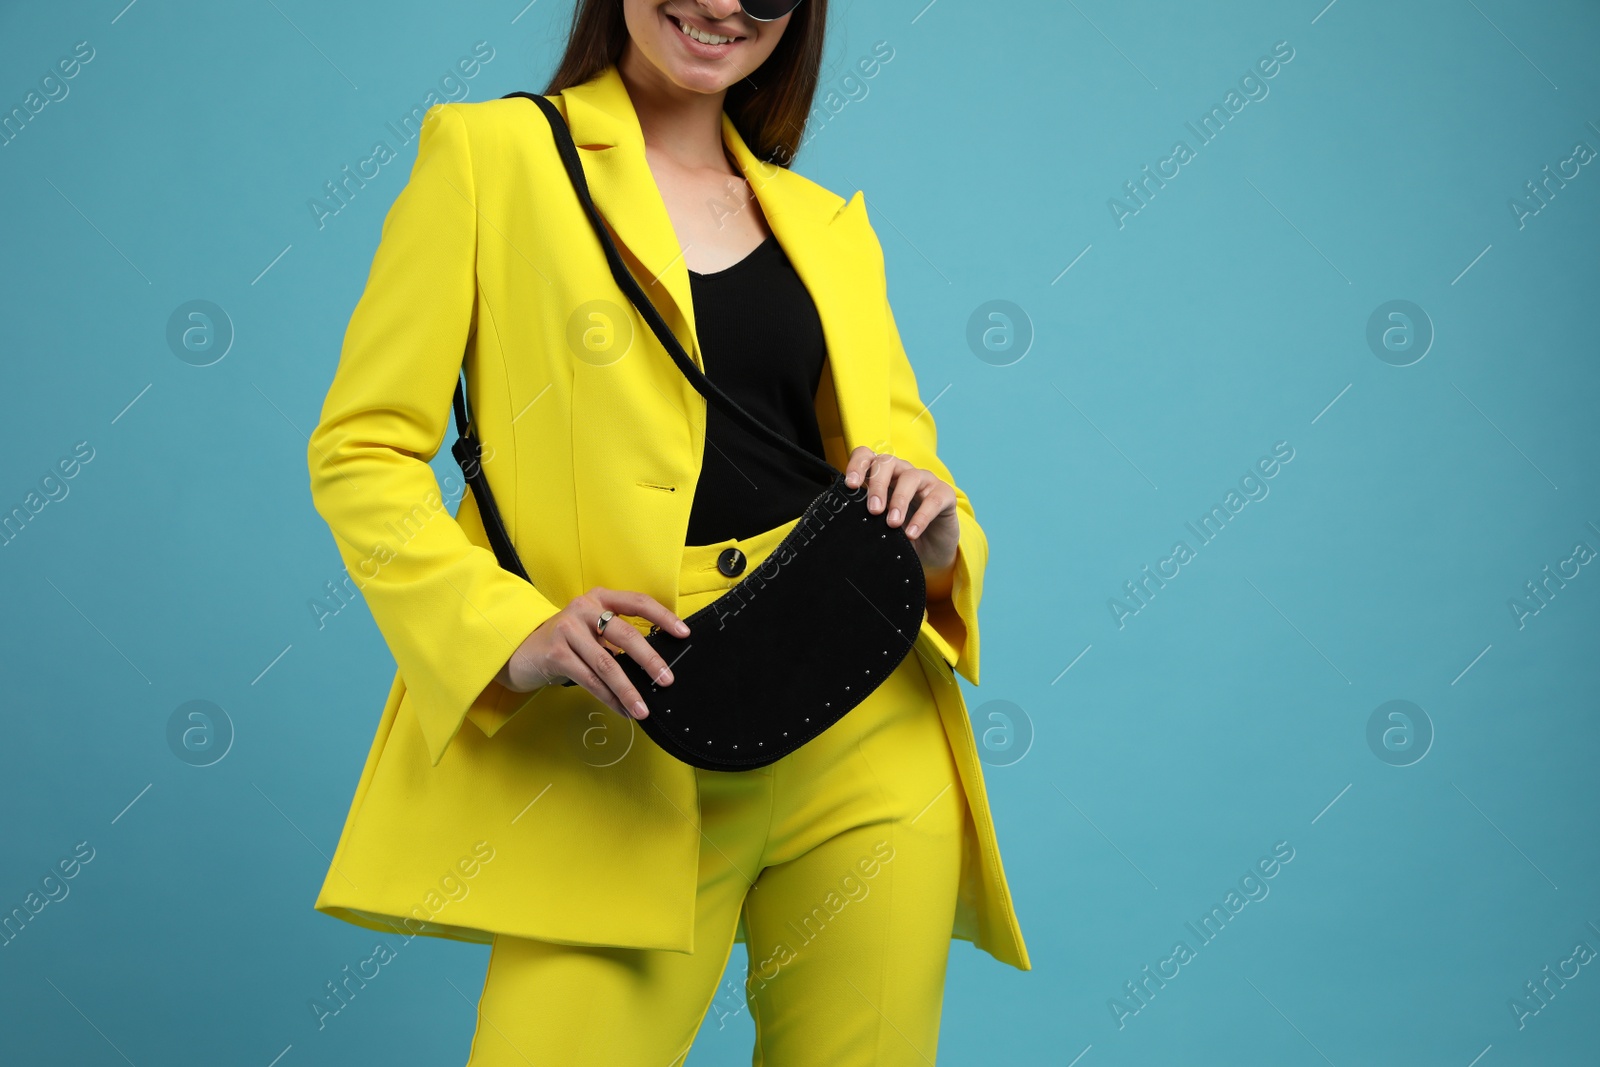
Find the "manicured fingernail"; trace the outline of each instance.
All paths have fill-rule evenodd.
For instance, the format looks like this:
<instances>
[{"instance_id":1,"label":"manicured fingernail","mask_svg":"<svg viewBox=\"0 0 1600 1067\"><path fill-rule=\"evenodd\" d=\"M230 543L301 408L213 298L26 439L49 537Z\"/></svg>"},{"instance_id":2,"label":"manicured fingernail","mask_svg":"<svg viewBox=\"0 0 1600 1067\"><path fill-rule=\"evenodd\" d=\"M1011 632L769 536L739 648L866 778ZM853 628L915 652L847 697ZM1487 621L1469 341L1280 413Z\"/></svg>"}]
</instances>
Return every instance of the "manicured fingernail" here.
<instances>
[{"instance_id":1,"label":"manicured fingernail","mask_svg":"<svg viewBox=\"0 0 1600 1067\"><path fill-rule=\"evenodd\" d=\"M689 632L689 628L686 623L679 619L676 624L677 629L680 634L686 634Z\"/></svg>"},{"instance_id":2,"label":"manicured fingernail","mask_svg":"<svg viewBox=\"0 0 1600 1067\"><path fill-rule=\"evenodd\" d=\"M669 668L663 667L658 676L658 680L663 684L670 684L673 680L673 675Z\"/></svg>"},{"instance_id":3,"label":"manicured fingernail","mask_svg":"<svg viewBox=\"0 0 1600 1067\"><path fill-rule=\"evenodd\" d=\"M881 503L880 498L876 496L872 496L869 501L869 507L875 511L881 507Z\"/></svg>"},{"instance_id":4,"label":"manicured fingernail","mask_svg":"<svg viewBox=\"0 0 1600 1067\"><path fill-rule=\"evenodd\" d=\"M914 524L907 527L907 533L908 537L915 537L919 528Z\"/></svg>"},{"instance_id":5,"label":"manicured fingernail","mask_svg":"<svg viewBox=\"0 0 1600 1067\"><path fill-rule=\"evenodd\" d=\"M898 508L894 509L891 509L888 516L888 521L892 523L899 520L900 516L900 512Z\"/></svg>"},{"instance_id":6,"label":"manicured fingernail","mask_svg":"<svg viewBox=\"0 0 1600 1067\"><path fill-rule=\"evenodd\" d=\"M648 716L648 710L642 700L634 702L635 719L642 719Z\"/></svg>"}]
</instances>

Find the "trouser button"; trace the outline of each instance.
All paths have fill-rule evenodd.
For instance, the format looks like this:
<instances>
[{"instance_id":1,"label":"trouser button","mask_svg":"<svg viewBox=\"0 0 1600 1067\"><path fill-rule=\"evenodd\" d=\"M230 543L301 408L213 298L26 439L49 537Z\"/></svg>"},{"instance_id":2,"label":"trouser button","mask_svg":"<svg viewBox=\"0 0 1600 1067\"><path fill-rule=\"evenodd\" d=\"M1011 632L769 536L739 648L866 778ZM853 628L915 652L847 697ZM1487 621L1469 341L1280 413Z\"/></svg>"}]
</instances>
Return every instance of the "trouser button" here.
<instances>
[{"instance_id":1,"label":"trouser button","mask_svg":"<svg viewBox=\"0 0 1600 1067\"><path fill-rule=\"evenodd\" d=\"M720 573L728 577L735 577L742 573L745 568L747 559L744 553L736 547L730 547L723 550L719 555L717 562L717 566Z\"/></svg>"}]
</instances>

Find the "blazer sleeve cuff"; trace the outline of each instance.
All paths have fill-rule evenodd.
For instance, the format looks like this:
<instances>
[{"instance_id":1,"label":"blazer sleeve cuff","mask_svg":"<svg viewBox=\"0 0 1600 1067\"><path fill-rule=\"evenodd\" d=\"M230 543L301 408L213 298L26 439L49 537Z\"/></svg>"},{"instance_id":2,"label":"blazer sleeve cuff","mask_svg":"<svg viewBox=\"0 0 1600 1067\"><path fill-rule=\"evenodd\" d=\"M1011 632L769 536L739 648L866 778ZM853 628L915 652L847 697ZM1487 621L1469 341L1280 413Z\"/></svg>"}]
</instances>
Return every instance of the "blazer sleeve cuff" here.
<instances>
[{"instance_id":1,"label":"blazer sleeve cuff","mask_svg":"<svg viewBox=\"0 0 1600 1067\"><path fill-rule=\"evenodd\" d=\"M979 629L977 625L977 609L982 590L982 568L973 566L973 553L967 548L984 537L974 517L964 508L958 508L957 515L961 531L955 563L952 591L948 600L929 603L925 618L924 630L950 666L974 685L979 684Z\"/></svg>"},{"instance_id":2,"label":"blazer sleeve cuff","mask_svg":"<svg viewBox=\"0 0 1600 1067\"><path fill-rule=\"evenodd\" d=\"M539 690L527 692L513 692L491 680L486 686L482 694L466 711L465 716L486 738L493 738L500 729L531 700L538 694Z\"/></svg>"},{"instance_id":3,"label":"blazer sleeve cuff","mask_svg":"<svg viewBox=\"0 0 1600 1067\"><path fill-rule=\"evenodd\" d=\"M521 579L504 572L507 578L478 589L470 600L464 595L437 605L439 611L450 616L448 627L432 622L431 632L457 635L448 648L436 650L441 662L429 662L418 646L412 646L409 667L417 685L407 682L414 713L424 735L431 763L436 766L468 718L487 736L492 736L534 694L513 692L494 682L494 678L524 638L561 610Z\"/></svg>"}]
</instances>

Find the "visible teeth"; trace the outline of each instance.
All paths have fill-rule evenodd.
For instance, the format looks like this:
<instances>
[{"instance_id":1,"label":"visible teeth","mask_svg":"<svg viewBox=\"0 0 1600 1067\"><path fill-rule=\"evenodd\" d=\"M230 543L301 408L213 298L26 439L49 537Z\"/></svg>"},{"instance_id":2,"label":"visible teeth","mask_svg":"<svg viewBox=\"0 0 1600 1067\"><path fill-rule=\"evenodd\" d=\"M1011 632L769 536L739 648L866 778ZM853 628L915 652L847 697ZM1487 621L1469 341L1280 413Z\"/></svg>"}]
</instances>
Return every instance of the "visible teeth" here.
<instances>
[{"instance_id":1,"label":"visible teeth","mask_svg":"<svg viewBox=\"0 0 1600 1067\"><path fill-rule=\"evenodd\" d=\"M736 38L706 33L687 23L675 20L681 31L692 38L700 42L714 45L731 42Z\"/></svg>"}]
</instances>

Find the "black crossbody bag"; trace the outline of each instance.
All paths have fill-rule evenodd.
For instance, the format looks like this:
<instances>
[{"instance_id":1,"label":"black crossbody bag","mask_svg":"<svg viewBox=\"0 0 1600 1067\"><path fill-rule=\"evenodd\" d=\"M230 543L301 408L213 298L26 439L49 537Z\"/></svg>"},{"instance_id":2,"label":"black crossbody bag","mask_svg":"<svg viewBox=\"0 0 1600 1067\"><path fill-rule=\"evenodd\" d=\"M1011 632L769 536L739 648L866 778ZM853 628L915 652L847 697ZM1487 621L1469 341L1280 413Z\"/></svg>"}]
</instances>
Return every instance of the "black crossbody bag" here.
<instances>
[{"instance_id":1,"label":"black crossbody bag","mask_svg":"<svg viewBox=\"0 0 1600 1067\"><path fill-rule=\"evenodd\" d=\"M867 511L867 486L849 489L842 471L753 417L700 372L627 268L593 202L570 131L557 108L543 96L517 91L544 110L569 179L604 248L613 276L694 388L745 429L798 457L827 484L767 559L713 602L685 618L692 632L684 639L652 626L646 640L673 669L674 683L660 687L626 652L613 655L651 710L638 725L662 749L687 764L712 770L741 770L769 765L823 732L869 696L905 658L918 635L927 600L920 557L902 529ZM485 530L501 567L531 582L512 545L482 469L481 454L459 379L453 401L458 437L452 451L475 495Z\"/></svg>"}]
</instances>

